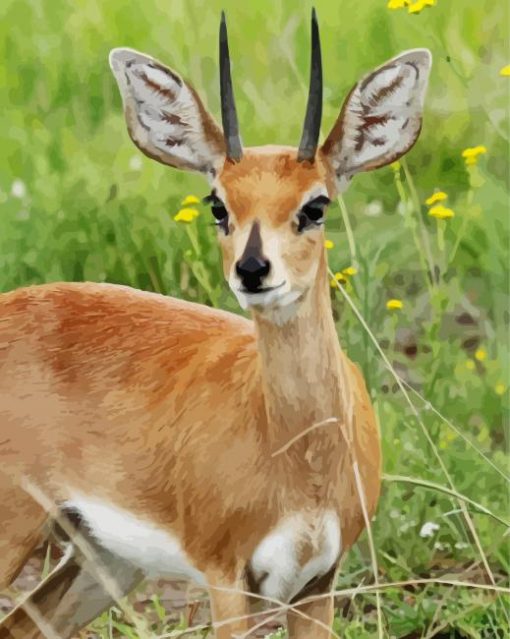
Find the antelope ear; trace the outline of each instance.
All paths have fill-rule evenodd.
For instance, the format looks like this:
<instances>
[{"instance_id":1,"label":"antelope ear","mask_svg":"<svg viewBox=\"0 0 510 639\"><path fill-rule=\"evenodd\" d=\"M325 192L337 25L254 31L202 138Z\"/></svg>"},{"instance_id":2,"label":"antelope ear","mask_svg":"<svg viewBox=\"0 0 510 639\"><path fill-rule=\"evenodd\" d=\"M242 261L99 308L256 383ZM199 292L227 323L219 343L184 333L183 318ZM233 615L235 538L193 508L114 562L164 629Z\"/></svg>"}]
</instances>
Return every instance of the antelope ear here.
<instances>
[{"instance_id":1,"label":"antelope ear","mask_svg":"<svg viewBox=\"0 0 510 639\"><path fill-rule=\"evenodd\" d=\"M193 89L177 73L150 57L131 49L119 48L111 51L109 61L121 93L129 135L142 152L153 159L176 168L198 171L213 176L225 155L225 145L222 132Z\"/></svg>"},{"instance_id":2,"label":"antelope ear","mask_svg":"<svg viewBox=\"0 0 510 639\"><path fill-rule=\"evenodd\" d=\"M415 143L421 130L423 106L432 59L429 51L425 49L416 49L405 52L394 58L361 79L352 89L343 106L340 114L321 150L335 172L339 188L356 173L377 168L393 162L409 150Z\"/></svg>"}]
</instances>

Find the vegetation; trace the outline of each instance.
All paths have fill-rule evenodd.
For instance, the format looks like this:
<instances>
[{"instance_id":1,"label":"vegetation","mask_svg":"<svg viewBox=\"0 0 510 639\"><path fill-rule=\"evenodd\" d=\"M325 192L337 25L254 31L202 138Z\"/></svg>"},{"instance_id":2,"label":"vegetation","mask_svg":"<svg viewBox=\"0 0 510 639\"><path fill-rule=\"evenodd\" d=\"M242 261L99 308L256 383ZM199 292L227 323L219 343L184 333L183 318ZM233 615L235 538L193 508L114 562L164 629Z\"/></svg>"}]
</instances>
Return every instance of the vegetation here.
<instances>
[{"instance_id":1,"label":"vegetation","mask_svg":"<svg viewBox=\"0 0 510 639\"><path fill-rule=\"evenodd\" d=\"M323 44L325 83L324 134L332 126L344 97L358 77L406 48L429 47L435 56L421 140L401 163L356 178L344 198L330 208L327 231L335 315L342 345L364 371L382 429L385 479L378 514L371 527L377 556L372 557L366 532L342 565L335 631L346 639L464 637L484 639L508 637L508 536L508 390L508 97L510 56L507 42L508 6L491 0L450 1L316 0ZM3 0L0 6L0 91L2 96L0 174L0 290L61 279L117 282L239 311L223 280L210 212L201 204L183 198L208 193L201 178L168 169L143 157L128 140L117 89L106 61L113 46L126 45L151 53L189 78L218 117L217 31L221 7L227 11L238 109L245 144L298 143L305 106L309 50L309 8L294 3L259 0L255 3L146 0L138 3L94 0ZM151 637L187 626L163 607L156 586L144 610ZM90 632L100 636L142 636L122 613L114 609L97 620ZM195 209L199 215L182 213L181 208Z\"/></svg>"}]
</instances>

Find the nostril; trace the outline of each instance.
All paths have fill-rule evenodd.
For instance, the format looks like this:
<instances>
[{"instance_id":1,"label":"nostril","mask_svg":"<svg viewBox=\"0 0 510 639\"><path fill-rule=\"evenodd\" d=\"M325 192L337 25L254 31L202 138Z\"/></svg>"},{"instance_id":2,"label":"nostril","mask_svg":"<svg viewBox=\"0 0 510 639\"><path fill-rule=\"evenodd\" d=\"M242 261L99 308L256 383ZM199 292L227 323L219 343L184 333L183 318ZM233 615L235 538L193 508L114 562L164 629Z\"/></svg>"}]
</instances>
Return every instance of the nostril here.
<instances>
[{"instance_id":1,"label":"nostril","mask_svg":"<svg viewBox=\"0 0 510 639\"><path fill-rule=\"evenodd\" d=\"M242 283L244 288L252 292L256 292L261 289L262 279L267 276L270 270L270 263L267 259L254 256L250 256L240 260L236 264L236 272Z\"/></svg>"}]
</instances>

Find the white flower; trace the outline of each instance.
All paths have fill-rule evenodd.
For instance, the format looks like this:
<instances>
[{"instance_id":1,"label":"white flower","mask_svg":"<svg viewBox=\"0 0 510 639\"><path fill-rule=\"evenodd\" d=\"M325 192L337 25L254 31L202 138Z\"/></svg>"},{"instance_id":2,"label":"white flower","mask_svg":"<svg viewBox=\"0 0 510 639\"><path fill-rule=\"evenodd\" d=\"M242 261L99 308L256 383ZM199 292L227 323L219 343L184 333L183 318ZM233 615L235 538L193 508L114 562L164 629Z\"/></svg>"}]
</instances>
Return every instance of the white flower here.
<instances>
[{"instance_id":1,"label":"white flower","mask_svg":"<svg viewBox=\"0 0 510 639\"><path fill-rule=\"evenodd\" d=\"M367 205L365 211L366 215L374 217L379 216L383 211L383 207L381 202L377 200L374 200Z\"/></svg>"},{"instance_id":2,"label":"white flower","mask_svg":"<svg viewBox=\"0 0 510 639\"><path fill-rule=\"evenodd\" d=\"M401 518L405 522L400 525L399 530L401 532L405 532L416 525L417 522L414 520L405 521L405 515L402 515Z\"/></svg>"},{"instance_id":3,"label":"white flower","mask_svg":"<svg viewBox=\"0 0 510 639\"><path fill-rule=\"evenodd\" d=\"M400 201L397 205L397 213L402 216L404 216L409 209L409 207L407 203L403 201Z\"/></svg>"},{"instance_id":4,"label":"white flower","mask_svg":"<svg viewBox=\"0 0 510 639\"><path fill-rule=\"evenodd\" d=\"M11 192L12 196L21 199L25 197L26 195L26 187L24 183L21 179L16 179L12 184L11 188Z\"/></svg>"},{"instance_id":5,"label":"white flower","mask_svg":"<svg viewBox=\"0 0 510 639\"><path fill-rule=\"evenodd\" d=\"M455 543L455 548L460 550L461 549L465 549L469 547L469 544L465 542L460 541Z\"/></svg>"},{"instance_id":6,"label":"white flower","mask_svg":"<svg viewBox=\"0 0 510 639\"><path fill-rule=\"evenodd\" d=\"M419 534L422 538L432 537L435 533L440 527L439 525L433 522L425 522L422 526L420 531Z\"/></svg>"},{"instance_id":7,"label":"white flower","mask_svg":"<svg viewBox=\"0 0 510 639\"><path fill-rule=\"evenodd\" d=\"M134 155L130 160L129 165L130 169L134 171L140 171L143 165L142 160L139 155Z\"/></svg>"},{"instance_id":8,"label":"white flower","mask_svg":"<svg viewBox=\"0 0 510 639\"><path fill-rule=\"evenodd\" d=\"M268 635L264 635L264 639L284 639L284 636L286 636L285 630L282 627L274 632L272 632Z\"/></svg>"}]
</instances>

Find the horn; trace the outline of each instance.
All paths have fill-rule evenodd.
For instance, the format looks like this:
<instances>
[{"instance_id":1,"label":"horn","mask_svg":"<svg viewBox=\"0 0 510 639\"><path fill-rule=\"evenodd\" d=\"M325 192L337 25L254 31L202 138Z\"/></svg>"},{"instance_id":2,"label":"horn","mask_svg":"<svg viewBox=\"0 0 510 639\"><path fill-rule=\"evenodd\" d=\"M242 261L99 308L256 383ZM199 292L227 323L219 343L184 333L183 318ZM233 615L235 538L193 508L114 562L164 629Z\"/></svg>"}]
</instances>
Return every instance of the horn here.
<instances>
[{"instance_id":1,"label":"horn","mask_svg":"<svg viewBox=\"0 0 510 639\"><path fill-rule=\"evenodd\" d=\"M313 7L311 21L311 62L309 92L306 112L302 135L298 152L298 161L313 161L316 151L320 132L322 113L322 95L323 89L321 52L319 30L315 8Z\"/></svg>"},{"instance_id":2,"label":"horn","mask_svg":"<svg viewBox=\"0 0 510 639\"><path fill-rule=\"evenodd\" d=\"M226 150L227 158L234 161L239 161L242 156L242 146L239 134L239 130L231 76L227 29L226 24L225 14L222 10L219 35L220 88L221 100L221 107L223 130L226 146Z\"/></svg>"}]
</instances>

